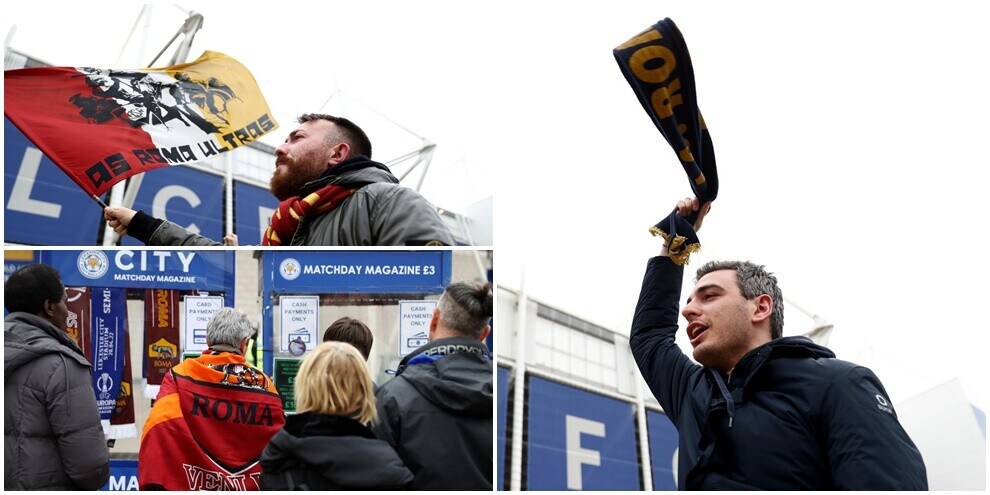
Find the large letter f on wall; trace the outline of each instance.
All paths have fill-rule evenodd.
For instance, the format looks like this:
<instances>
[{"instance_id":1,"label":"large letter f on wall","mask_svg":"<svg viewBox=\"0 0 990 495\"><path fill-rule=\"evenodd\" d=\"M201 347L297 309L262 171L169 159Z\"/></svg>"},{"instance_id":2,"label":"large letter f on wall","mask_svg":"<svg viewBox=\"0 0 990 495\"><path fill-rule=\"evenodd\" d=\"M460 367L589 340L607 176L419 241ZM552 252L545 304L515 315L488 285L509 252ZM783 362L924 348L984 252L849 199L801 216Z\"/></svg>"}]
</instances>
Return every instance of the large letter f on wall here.
<instances>
[{"instance_id":1,"label":"large letter f on wall","mask_svg":"<svg viewBox=\"0 0 990 495\"><path fill-rule=\"evenodd\" d=\"M605 437L605 424L598 422L570 415L566 415L565 419L567 468L567 489L578 490L583 490L582 471L582 465L601 466L601 452L581 447L581 434L587 434L601 437Z\"/></svg>"}]
</instances>

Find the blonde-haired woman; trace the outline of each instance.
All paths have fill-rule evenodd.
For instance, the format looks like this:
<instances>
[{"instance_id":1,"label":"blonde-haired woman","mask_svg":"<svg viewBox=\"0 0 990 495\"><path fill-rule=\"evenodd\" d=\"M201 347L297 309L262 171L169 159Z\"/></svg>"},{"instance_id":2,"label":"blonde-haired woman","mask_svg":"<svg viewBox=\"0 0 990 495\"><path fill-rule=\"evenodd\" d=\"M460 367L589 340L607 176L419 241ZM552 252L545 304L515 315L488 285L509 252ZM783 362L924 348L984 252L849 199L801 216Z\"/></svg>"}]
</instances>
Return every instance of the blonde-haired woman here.
<instances>
[{"instance_id":1,"label":"blonde-haired woman","mask_svg":"<svg viewBox=\"0 0 990 495\"><path fill-rule=\"evenodd\" d=\"M375 419L376 409L371 380L363 357L354 346L341 342L325 342L303 359L294 384L297 414L289 416L283 429L275 434L261 456L261 488L267 490L334 490L401 489L406 487L414 478L393 448L386 442L377 439L367 425Z\"/></svg>"}]
</instances>

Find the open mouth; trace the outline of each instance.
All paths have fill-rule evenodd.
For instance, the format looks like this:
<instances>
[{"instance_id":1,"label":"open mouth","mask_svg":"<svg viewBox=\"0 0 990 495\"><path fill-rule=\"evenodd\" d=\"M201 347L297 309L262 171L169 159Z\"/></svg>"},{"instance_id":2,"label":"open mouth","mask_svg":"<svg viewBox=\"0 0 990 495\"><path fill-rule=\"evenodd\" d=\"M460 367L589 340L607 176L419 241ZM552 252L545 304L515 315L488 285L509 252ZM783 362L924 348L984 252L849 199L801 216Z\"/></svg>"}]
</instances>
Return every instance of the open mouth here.
<instances>
[{"instance_id":1,"label":"open mouth","mask_svg":"<svg viewBox=\"0 0 990 495\"><path fill-rule=\"evenodd\" d=\"M690 340L691 345L695 347L700 343L701 337L709 328L705 325L699 322L695 322L689 324L687 328L687 333Z\"/></svg>"}]
</instances>

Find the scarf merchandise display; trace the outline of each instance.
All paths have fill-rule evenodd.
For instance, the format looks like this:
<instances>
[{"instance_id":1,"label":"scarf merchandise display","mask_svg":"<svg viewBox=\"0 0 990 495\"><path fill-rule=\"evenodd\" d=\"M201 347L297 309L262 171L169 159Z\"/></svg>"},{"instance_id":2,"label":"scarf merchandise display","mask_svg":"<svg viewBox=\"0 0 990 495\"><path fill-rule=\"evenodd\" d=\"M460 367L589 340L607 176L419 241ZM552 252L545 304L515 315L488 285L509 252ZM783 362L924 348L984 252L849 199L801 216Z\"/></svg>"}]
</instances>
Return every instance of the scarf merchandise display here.
<instances>
[{"instance_id":1,"label":"scarf merchandise display","mask_svg":"<svg viewBox=\"0 0 990 495\"><path fill-rule=\"evenodd\" d=\"M129 332L125 320L123 363L123 371L120 381L120 386L114 410L110 417L108 439L132 438L137 436L133 390L133 379L130 352Z\"/></svg>"},{"instance_id":2,"label":"scarf merchandise display","mask_svg":"<svg viewBox=\"0 0 990 495\"><path fill-rule=\"evenodd\" d=\"M677 155L688 177L692 189L701 204L716 199L718 184L713 146L709 132L697 104L693 67L684 39L672 20L667 17L612 50L618 65L646 112ZM700 243L693 228L698 212L684 218L675 211L650 229L650 233L664 237L671 259L680 266L686 264L690 254L700 249Z\"/></svg>"},{"instance_id":3,"label":"scarf merchandise display","mask_svg":"<svg viewBox=\"0 0 990 495\"><path fill-rule=\"evenodd\" d=\"M148 289L145 295L145 317L144 342L148 344L144 351L144 375L148 381L144 389L145 398L153 399L158 395L160 386L168 370L179 363L179 336L178 291L165 289Z\"/></svg>"},{"instance_id":4,"label":"scarf merchandise display","mask_svg":"<svg viewBox=\"0 0 990 495\"><path fill-rule=\"evenodd\" d=\"M100 417L106 434L110 429L110 420L116 408L122 378L124 374L124 358L128 349L124 346L126 335L126 289L93 287L91 291L92 365L92 376Z\"/></svg>"},{"instance_id":5,"label":"scarf merchandise display","mask_svg":"<svg viewBox=\"0 0 990 495\"><path fill-rule=\"evenodd\" d=\"M167 374L162 383L159 395L143 428L138 467L139 489L192 490L259 490L260 469L260 455L270 439L286 422L280 398L271 379L261 371L248 365L240 354L207 350L201 356L184 360Z\"/></svg>"},{"instance_id":6,"label":"scarf merchandise display","mask_svg":"<svg viewBox=\"0 0 990 495\"><path fill-rule=\"evenodd\" d=\"M66 287L67 298L66 305L68 313L66 333L72 338L83 352L84 356L88 361L92 361L92 349L89 343L91 338L90 301L90 292L88 287Z\"/></svg>"}]
</instances>

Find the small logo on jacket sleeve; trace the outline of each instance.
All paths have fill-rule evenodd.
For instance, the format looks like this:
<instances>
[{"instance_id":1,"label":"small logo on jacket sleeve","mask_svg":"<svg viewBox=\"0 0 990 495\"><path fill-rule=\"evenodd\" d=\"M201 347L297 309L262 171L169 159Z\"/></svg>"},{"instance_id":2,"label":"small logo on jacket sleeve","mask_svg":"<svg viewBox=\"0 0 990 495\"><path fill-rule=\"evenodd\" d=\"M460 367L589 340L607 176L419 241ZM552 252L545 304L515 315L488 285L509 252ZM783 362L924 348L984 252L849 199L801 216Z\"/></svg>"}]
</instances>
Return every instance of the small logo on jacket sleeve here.
<instances>
[{"instance_id":1,"label":"small logo on jacket sleeve","mask_svg":"<svg viewBox=\"0 0 990 495\"><path fill-rule=\"evenodd\" d=\"M893 410L886 398L880 394L878 394L875 396L878 402L878 409L888 413L893 414Z\"/></svg>"}]
</instances>

